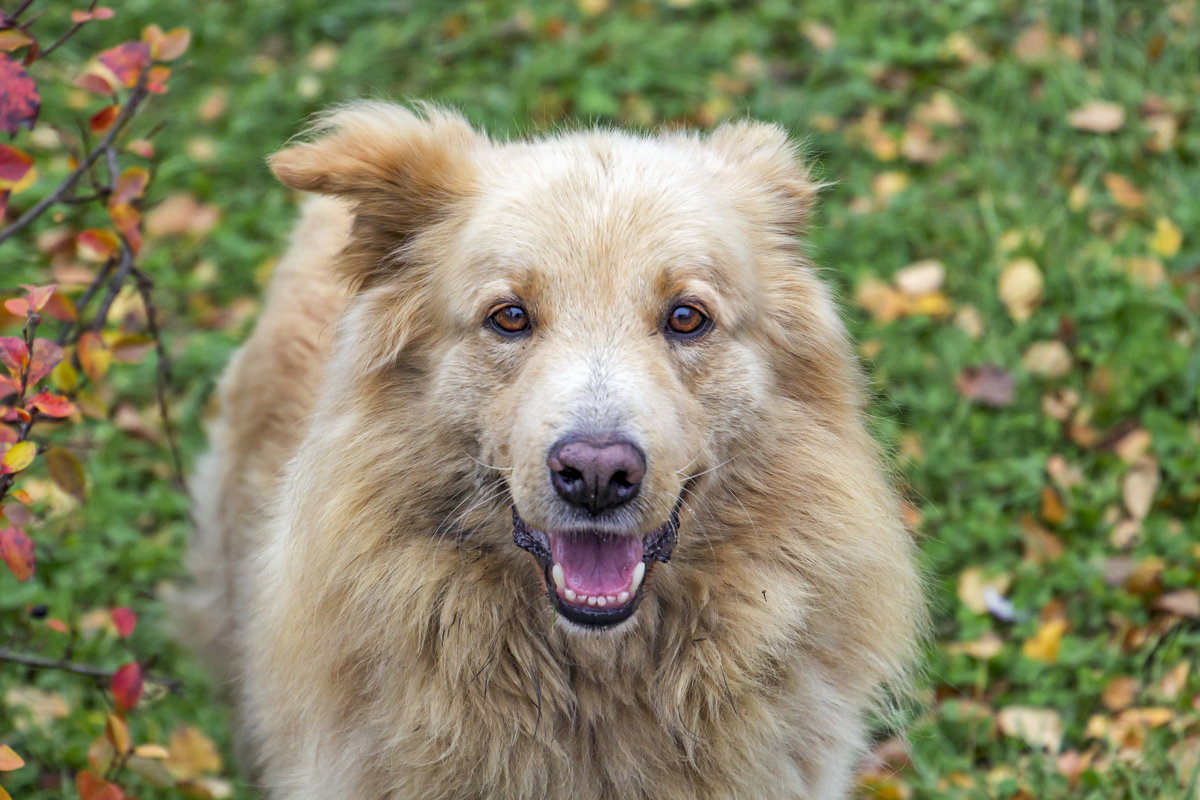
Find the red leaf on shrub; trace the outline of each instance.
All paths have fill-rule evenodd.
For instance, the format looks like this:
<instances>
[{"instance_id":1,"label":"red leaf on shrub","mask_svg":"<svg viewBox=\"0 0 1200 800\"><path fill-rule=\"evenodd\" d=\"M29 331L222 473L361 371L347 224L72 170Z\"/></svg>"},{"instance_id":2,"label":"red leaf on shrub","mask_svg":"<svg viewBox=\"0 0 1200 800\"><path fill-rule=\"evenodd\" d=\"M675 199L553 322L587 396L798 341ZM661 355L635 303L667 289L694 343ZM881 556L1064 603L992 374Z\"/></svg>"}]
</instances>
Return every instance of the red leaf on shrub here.
<instances>
[{"instance_id":1,"label":"red leaf on shrub","mask_svg":"<svg viewBox=\"0 0 1200 800\"><path fill-rule=\"evenodd\" d=\"M28 386L31 387L35 385L43 378L50 373L53 369L63 358L63 349L57 344L50 340L39 338L34 340L32 357L29 369Z\"/></svg>"},{"instance_id":2,"label":"red leaf on shrub","mask_svg":"<svg viewBox=\"0 0 1200 800\"><path fill-rule=\"evenodd\" d=\"M84 10L78 10L72 11L71 18L73 23L79 24L95 20L106 20L112 18L114 14L113 9L106 7L99 7L90 11Z\"/></svg>"},{"instance_id":3,"label":"red leaf on shrub","mask_svg":"<svg viewBox=\"0 0 1200 800\"><path fill-rule=\"evenodd\" d=\"M171 71L168 67L161 65L155 65L148 71L146 86L151 93L161 94L167 91L166 81L170 78Z\"/></svg>"},{"instance_id":4,"label":"red leaf on shrub","mask_svg":"<svg viewBox=\"0 0 1200 800\"><path fill-rule=\"evenodd\" d=\"M8 56L0 53L0 129L10 134L15 134L20 127L32 128L40 107L40 98L34 81L20 64Z\"/></svg>"},{"instance_id":5,"label":"red leaf on shrub","mask_svg":"<svg viewBox=\"0 0 1200 800\"><path fill-rule=\"evenodd\" d=\"M25 341L18 337L0 337L0 364L3 364L14 378L19 378L28 362L29 354Z\"/></svg>"},{"instance_id":6,"label":"red leaf on shrub","mask_svg":"<svg viewBox=\"0 0 1200 800\"><path fill-rule=\"evenodd\" d=\"M19 582L27 580L35 573L36 561L33 543L21 529L14 526L0 530L0 557L7 565Z\"/></svg>"},{"instance_id":7,"label":"red leaf on shrub","mask_svg":"<svg viewBox=\"0 0 1200 800\"><path fill-rule=\"evenodd\" d=\"M74 403L66 397L43 391L29 400L26 408L35 409L44 415L55 418L66 418L76 411Z\"/></svg>"},{"instance_id":8,"label":"red leaf on shrub","mask_svg":"<svg viewBox=\"0 0 1200 800\"><path fill-rule=\"evenodd\" d=\"M139 41L129 41L106 50L99 55L99 62L109 69L122 85L129 89L136 86L143 72L151 62L149 45Z\"/></svg>"},{"instance_id":9,"label":"red leaf on shrub","mask_svg":"<svg viewBox=\"0 0 1200 800\"><path fill-rule=\"evenodd\" d=\"M108 68L97 63L92 63L86 71L74 81L73 85L102 96L113 95L117 88L119 82Z\"/></svg>"},{"instance_id":10,"label":"red leaf on shrub","mask_svg":"<svg viewBox=\"0 0 1200 800\"><path fill-rule=\"evenodd\" d=\"M129 142L126 146L126 150L135 154L143 158L149 159L154 157L155 151L153 145L149 140L143 139L138 139Z\"/></svg>"},{"instance_id":11,"label":"red leaf on shrub","mask_svg":"<svg viewBox=\"0 0 1200 800\"><path fill-rule=\"evenodd\" d=\"M110 231L98 229L88 229L77 235L76 244L81 256L91 261L102 262L106 261L114 255L120 248L120 243L116 236Z\"/></svg>"},{"instance_id":12,"label":"red leaf on shrub","mask_svg":"<svg viewBox=\"0 0 1200 800\"><path fill-rule=\"evenodd\" d=\"M107 131L119 115L120 106L115 104L105 107L89 118L89 127L92 133L99 135Z\"/></svg>"},{"instance_id":13,"label":"red leaf on shrub","mask_svg":"<svg viewBox=\"0 0 1200 800\"><path fill-rule=\"evenodd\" d=\"M143 675L141 667L135 662L130 662L121 666L113 675L111 685L114 701L119 709L126 710L132 709L137 703L141 696L143 685Z\"/></svg>"},{"instance_id":14,"label":"red leaf on shrub","mask_svg":"<svg viewBox=\"0 0 1200 800\"><path fill-rule=\"evenodd\" d=\"M108 200L108 206L113 207L130 203L134 200L142 197L150 179L149 171L143 167L135 166L126 169L121 173Z\"/></svg>"},{"instance_id":15,"label":"red leaf on shrub","mask_svg":"<svg viewBox=\"0 0 1200 800\"><path fill-rule=\"evenodd\" d=\"M21 285L28 293L28 299L30 304L35 312L40 312L45 306L57 288L57 284L51 284L44 286Z\"/></svg>"},{"instance_id":16,"label":"red leaf on shrub","mask_svg":"<svg viewBox=\"0 0 1200 800\"><path fill-rule=\"evenodd\" d=\"M118 607L111 610L111 617L119 635L123 638L130 636L134 631L137 621L137 616L129 607Z\"/></svg>"},{"instance_id":17,"label":"red leaf on shrub","mask_svg":"<svg viewBox=\"0 0 1200 800\"><path fill-rule=\"evenodd\" d=\"M85 770L76 774L76 788L81 800L125 800L125 796L121 788Z\"/></svg>"},{"instance_id":18,"label":"red leaf on shrub","mask_svg":"<svg viewBox=\"0 0 1200 800\"><path fill-rule=\"evenodd\" d=\"M11 428L0 424L0 444L11 444L17 442L17 433Z\"/></svg>"},{"instance_id":19,"label":"red leaf on shrub","mask_svg":"<svg viewBox=\"0 0 1200 800\"><path fill-rule=\"evenodd\" d=\"M63 321L74 321L78 319L78 312L72 300L66 295L60 291L56 290L47 302L44 308L45 313L56 319Z\"/></svg>"},{"instance_id":20,"label":"red leaf on shrub","mask_svg":"<svg viewBox=\"0 0 1200 800\"><path fill-rule=\"evenodd\" d=\"M0 143L0 189L10 190L24 178L32 167L34 159L19 149Z\"/></svg>"}]
</instances>

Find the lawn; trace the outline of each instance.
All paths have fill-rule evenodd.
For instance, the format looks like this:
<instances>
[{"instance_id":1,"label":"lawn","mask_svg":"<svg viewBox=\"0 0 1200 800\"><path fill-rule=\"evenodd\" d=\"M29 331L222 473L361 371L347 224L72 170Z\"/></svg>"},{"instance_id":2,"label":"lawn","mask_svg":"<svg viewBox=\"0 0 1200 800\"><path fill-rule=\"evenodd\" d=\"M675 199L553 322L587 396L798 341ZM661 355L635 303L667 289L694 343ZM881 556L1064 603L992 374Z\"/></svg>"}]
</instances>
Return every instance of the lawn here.
<instances>
[{"instance_id":1,"label":"lawn","mask_svg":"<svg viewBox=\"0 0 1200 800\"><path fill-rule=\"evenodd\" d=\"M935 622L914 699L879 721L879 748L862 775L863 797L1181 800L1200 796L1200 301L1200 3L959 0L938 3L753 0L583 0L568 4L511 2L132 0L81 33L64 52L83 54L137 35L147 23L191 27L193 42L166 95L149 106L145 123L164 122L149 202L175 202L176 218L148 240L144 258L174 360L170 407L188 464L203 450L202 415L220 368L253 322L259 295L290 224L297 198L274 182L263 163L315 110L356 97L427 98L456 107L498 137L585 125L708 127L743 115L779 121L795 134L827 188L807 233L812 257L836 289L872 382L871 425L890 456L921 551ZM251 796L231 766L227 715L201 669L174 642L164 598L183 578L179 560L188 533L187 498L176 488L155 405L153 358L113 372L108 420L76 427L68 445L86 457L90 497L78 505L33 469L28 480L37 511L38 574L22 583L0 567L0 646L57 658L70 641L73 660L113 668L133 654L184 687L172 693L152 686L130 722L135 742L169 744L179 788L164 788L151 763L122 780L136 797ZM71 673L0 665L0 738L29 762L0 780L15 800L75 797L74 776L103 732L109 700L96 684ZM0 291L48 278L49 269L29 237L0 247ZM106 609L131 606L140 618L128 641L113 636Z\"/></svg>"}]
</instances>

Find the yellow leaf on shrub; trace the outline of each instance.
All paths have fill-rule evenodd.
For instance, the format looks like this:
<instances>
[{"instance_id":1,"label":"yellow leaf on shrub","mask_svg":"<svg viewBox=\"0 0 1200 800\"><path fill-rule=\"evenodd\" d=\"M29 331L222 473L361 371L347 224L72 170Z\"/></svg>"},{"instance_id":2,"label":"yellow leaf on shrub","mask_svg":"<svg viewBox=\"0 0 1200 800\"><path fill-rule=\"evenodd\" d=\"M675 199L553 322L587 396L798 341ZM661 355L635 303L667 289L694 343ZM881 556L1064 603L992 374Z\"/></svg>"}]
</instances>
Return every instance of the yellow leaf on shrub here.
<instances>
[{"instance_id":1,"label":"yellow leaf on shrub","mask_svg":"<svg viewBox=\"0 0 1200 800\"><path fill-rule=\"evenodd\" d=\"M18 472L26 468L31 464L36 453L36 445L28 441L23 441L10 445L0 460L0 474L10 474Z\"/></svg>"},{"instance_id":2,"label":"yellow leaf on shrub","mask_svg":"<svg viewBox=\"0 0 1200 800\"><path fill-rule=\"evenodd\" d=\"M199 730L191 726L182 725L176 728L171 735L168 744L167 768L176 779L182 781L195 780L205 773L216 772L221 769L221 761L215 745Z\"/></svg>"},{"instance_id":3,"label":"yellow leaf on shrub","mask_svg":"<svg viewBox=\"0 0 1200 800\"><path fill-rule=\"evenodd\" d=\"M25 765L25 761L13 750L7 745L0 745L0 771L12 771L20 768Z\"/></svg>"}]
</instances>

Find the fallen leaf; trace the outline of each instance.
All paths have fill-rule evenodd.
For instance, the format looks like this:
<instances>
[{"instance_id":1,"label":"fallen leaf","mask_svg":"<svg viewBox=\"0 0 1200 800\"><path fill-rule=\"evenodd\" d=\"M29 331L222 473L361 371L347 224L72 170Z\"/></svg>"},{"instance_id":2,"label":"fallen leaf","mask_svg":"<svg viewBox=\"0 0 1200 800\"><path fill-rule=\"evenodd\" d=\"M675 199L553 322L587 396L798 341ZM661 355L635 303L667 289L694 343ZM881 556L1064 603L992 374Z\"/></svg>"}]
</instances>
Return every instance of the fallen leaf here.
<instances>
[{"instance_id":1,"label":"fallen leaf","mask_svg":"<svg viewBox=\"0 0 1200 800\"><path fill-rule=\"evenodd\" d=\"M1122 496L1126 507L1134 519L1140 520L1146 517L1152 505L1154 496L1159 484L1159 470L1157 461L1152 457L1147 456L1139 459L1131 466L1122 483Z\"/></svg>"},{"instance_id":2,"label":"fallen leaf","mask_svg":"<svg viewBox=\"0 0 1200 800\"><path fill-rule=\"evenodd\" d=\"M978 639L971 641L946 644L944 648L949 654L964 654L979 660L989 660L1002 652L1005 640L990 630Z\"/></svg>"},{"instance_id":3,"label":"fallen leaf","mask_svg":"<svg viewBox=\"0 0 1200 800\"><path fill-rule=\"evenodd\" d=\"M1105 706L1109 711L1116 712L1126 709L1133 704L1139 685L1135 679L1127 676L1119 676L1110 680L1102 691L1101 698Z\"/></svg>"},{"instance_id":4,"label":"fallen leaf","mask_svg":"<svg viewBox=\"0 0 1200 800\"><path fill-rule=\"evenodd\" d=\"M1057 661L1061 646L1062 637L1067 628L1067 623L1061 619L1051 619L1041 624L1033 637L1025 641L1022 646L1022 654L1029 659L1052 665Z\"/></svg>"},{"instance_id":5,"label":"fallen leaf","mask_svg":"<svg viewBox=\"0 0 1200 800\"><path fill-rule=\"evenodd\" d=\"M1041 518L1052 525L1061 525L1066 518L1066 511L1058 494L1052 487L1044 486L1040 492L1041 506Z\"/></svg>"},{"instance_id":6,"label":"fallen leaf","mask_svg":"<svg viewBox=\"0 0 1200 800\"><path fill-rule=\"evenodd\" d=\"M80 800L125 800L125 795L119 787L85 770L76 774L76 787Z\"/></svg>"},{"instance_id":7,"label":"fallen leaf","mask_svg":"<svg viewBox=\"0 0 1200 800\"><path fill-rule=\"evenodd\" d=\"M1126 274L1132 282L1147 288L1152 288L1162 285L1166 280L1167 274L1162 261L1156 258L1145 256L1133 256L1114 260L1114 265L1116 269Z\"/></svg>"},{"instance_id":8,"label":"fallen leaf","mask_svg":"<svg viewBox=\"0 0 1200 800\"><path fill-rule=\"evenodd\" d=\"M1000 710L997 719L1000 730L1006 735L1021 739L1034 748L1044 749L1052 753L1060 751L1063 734L1062 718L1056 710L1019 706L1010 706Z\"/></svg>"},{"instance_id":9,"label":"fallen leaf","mask_svg":"<svg viewBox=\"0 0 1200 800\"><path fill-rule=\"evenodd\" d=\"M990 589L1002 595L1011 584L1012 579L1010 575L1003 573L992 576L986 576L983 567L971 567L966 569L959 575L957 585L957 594L960 601L971 611L978 614L987 613L988 609L985 599L985 590Z\"/></svg>"},{"instance_id":10,"label":"fallen leaf","mask_svg":"<svg viewBox=\"0 0 1200 800\"><path fill-rule=\"evenodd\" d=\"M1155 609L1179 616L1189 617L1195 619L1200 619L1200 593L1189 589L1170 592L1157 597L1152 604Z\"/></svg>"},{"instance_id":11,"label":"fallen leaf","mask_svg":"<svg viewBox=\"0 0 1200 800\"><path fill-rule=\"evenodd\" d=\"M962 396L978 404L997 408L1009 406L1015 397L1015 383L1011 374L997 365L986 364L976 367L966 367L959 374L955 382L955 388Z\"/></svg>"},{"instance_id":12,"label":"fallen leaf","mask_svg":"<svg viewBox=\"0 0 1200 800\"><path fill-rule=\"evenodd\" d=\"M1137 210L1145 207L1146 199L1143 193L1126 177L1118 173L1109 172L1102 177L1106 188L1116 204L1121 207L1131 210Z\"/></svg>"},{"instance_id":13,"label":"fallen leaf","mask_svg":"<svg viewBox=\"0 0 1200 800\"><path fill-rule=\"evenodd\" d=\"M1147 454L1152 443L1151 433L1142 428L1134 428L1112 444L1114 452L1127 464L1132 464Z\"/></svg>"},{"instance_id":14,"label":"fallen leaf","mask_svg":"<svg viewBox=\"0 0 1200 800\"><path fill-rule=\"evenodd\" d=\"M1167 217L1158 217L1155 223L1155 231L1150 240L1150 248L1159 255L1165 258L1170 258L1178 253L1182 243L1182 232L1179 227Z\"/></svg>"},{"instance_id":15,"label":"fallen leaf","mask_svg":"<svg viewBox=\"0 0 1200 800\"><path fill-rule=\"evenodd\" d=\"M1181 786L1186 791L1190 792L1194 790L1200 777L1200 735L1193 735L1174 744L1167 750Z\"/></svg>"},{"instance_id":16,"label":"fallen leaf","mask_svg":"<svg viewBox=\"0 0 1200 800\"><path fill-rule=\"evenodd\" d=\"M801 30L817 51L822 52L829 52L836 45L836 34L831 27L823 23L815 21L808 21L801 26Z\"/></svg>"},{"instance_id":17,"label":"fallen leaf","mask_svg":"<svg viewBox=\"0 0 1200 800\"><path fill-rule=\"evenodd\" d=\"M1022 364L1029 373L1039 377L1050 379L1056 379L1064 377L1069 373L1073 365L1070 352L1063 342L1056 340L1034 342L1025 352L1022 357Z\"/></svg>"},{"instance_id":18,"label":"fallen leaf","mask_svg":"<svg viewBox=\"0 0 1200 800\"><path fill-rule=\"evenodd\" d=\"M1019 323L1029 319L1037 305L1041 302L1044 283L1042 273L1035 262L1028 258L1021 258L1008 263L1001 274L998 286L999 295L1013 320Z\"/></svg>"},{"instance_id":19,"label":"fallen leaf","mask_svg":"<svg viewBox=\"0 0 1200 800\"><path fill-rule=\"evenodd\" d=\"M872 277L868 277L859 282L854 297L855 302L869 313L874 321L880 325L885 325L901 317L905 310L905 301L901 293L884 282Z\"/></svg>"},{"instance_id":20,"label":"fallen leaf","mask_svg":"<svg viewBox=\"0 0 1200 800\"><path fill-rule=\"evenodd\" d=\"M215 206L199 203L195 197L188 193L177 193L165 198L146 214L146 231L148 236L155 238L166 236L187 234L202 236L208 233L215 225L219 219L219 211Z\"/></svg>"},{"instance_id":21,"label":"fallen leaf","mask_svg":"<svg viewBox=\"0 0 1200 800\"><path fill-rule=\"evenodd\" d=\"M1168 701L1175 701L1186 687L1190 670L1190 661L1184 660L1178 663L1164 675L1162 679L1155 685L1154 691L1164 699Z\"/></svg>"},{"instance_id":22,"label":"fallen leaf","mask_svg":"<svg viewBox=\"0 0 1200 800\"><path fill-rule=\"evenodd\" d=\"M1093 101L1068 113L1068 121L1071 126L1079 130L1096 133L1110 133L1121 129L1125 121L1125 110L1120 104L1106 101Z\"/></svg>"},{"instance_id":23,"label":"fallen leaf","mask_svg":"<svg viewBox=\"0 0 1200 800\"><path fill-rule=\"evenodd\" d=\"M1046 61L1053 53L1053 37L1049 29L1044 23L1038 22L1028 27L1019 34L1012 48L1012 52L1017 61L1027 64L1036 64Z\"/></svg>"},{"instance_id":24,"label":"fallen leaf","mask_svg":"<svg viewBox=\"0 0 1200 800\"><path fill-rule=\"evenodd\" d=\"M941 289L945 279L945 268L941 261L934 259L925 259L913 263L897 271L893 278L894 283L900 291L911 297L918 297L935 293Z\"/></svg>"}]
</instances>

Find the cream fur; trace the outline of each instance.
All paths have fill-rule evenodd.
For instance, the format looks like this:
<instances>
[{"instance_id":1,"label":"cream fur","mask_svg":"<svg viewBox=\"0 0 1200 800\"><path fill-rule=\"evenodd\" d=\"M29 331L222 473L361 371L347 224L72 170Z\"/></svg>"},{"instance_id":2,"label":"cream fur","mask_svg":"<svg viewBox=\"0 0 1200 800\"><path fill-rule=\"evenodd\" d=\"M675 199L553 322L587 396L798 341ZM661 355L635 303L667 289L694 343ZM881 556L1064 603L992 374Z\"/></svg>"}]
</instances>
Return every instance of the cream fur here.
<instances>
[{"instance_id":1,"label":"cream fur","mask_svg":"<svg viewBox=\"0 0 1200 800\"><path fill-rule=\"evenodd\" d=\"M284 184L331 197L310 200L272 284L262 320L223 378L211 448L195 477L197 530L189 561L196 579L190 638L237 690L241 749L273 798L570 798L577 800L632 798L841 798L864 743L864 719L885 684L903 680L922 621L920 588L897 503L862 424L860 377L831 301L796 246L815 189L780 128L751 122L727 126L706 137L591 131L512 143L494 143L449 112L363 103L337 110L316 126L313 138L276 154L271 165ZM639 535L660 525L687 484L678 545L670 563L657 566L637 615L617 630L593 634L554 619L535 560L511 542L511 506L542 530L570 524L546 479L545 454L552 441L579 427L620 428L641 443L650 464L641 495L610 528ZM675 346L662 336L662 315L681 296L703 300L717 325L701 342ZM528 339L506 341L482 324L496 299L519 297L536 322Z\"/></svg>"}]
</instances>

